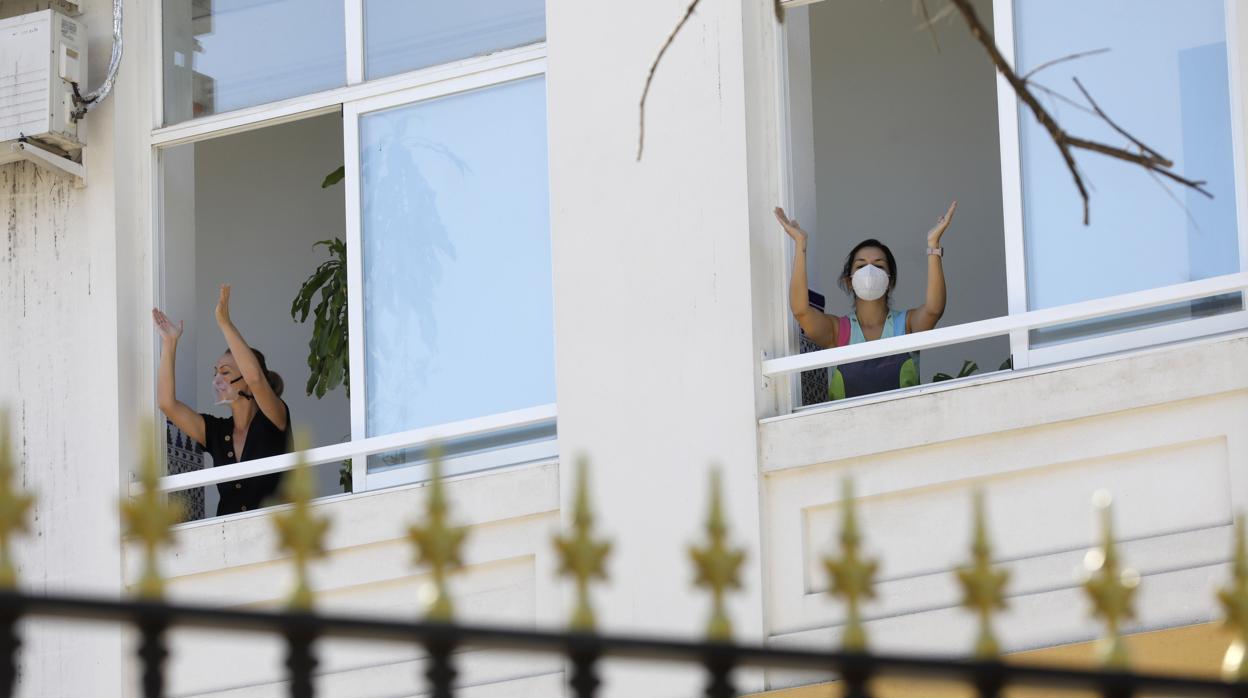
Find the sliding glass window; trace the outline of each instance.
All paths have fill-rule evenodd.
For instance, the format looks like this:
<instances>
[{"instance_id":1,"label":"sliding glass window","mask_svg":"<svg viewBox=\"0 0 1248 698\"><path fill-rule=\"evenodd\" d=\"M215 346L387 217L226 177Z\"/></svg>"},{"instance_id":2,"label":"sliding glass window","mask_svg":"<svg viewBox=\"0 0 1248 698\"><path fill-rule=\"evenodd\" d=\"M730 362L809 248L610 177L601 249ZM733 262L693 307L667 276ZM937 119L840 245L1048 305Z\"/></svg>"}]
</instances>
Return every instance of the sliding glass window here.
<instances>
[{"instance_id":1,"label":"sliding glass window","mask_svg":"<svg viewBox=\"0 0 1248 698\"><path fill-rule=\"evenodd\" d=\"M371 79L531 44L541 41L545 38L544 0L458 0L451 2L436 0L365 0L365 74Z\"/></svg>"},{"instance_id":2,"label":"sliding glass window","mask_svg":"<svg viewBox=\"0 0 1248 698\"><path fill-rule=\"evenodd\" d=\"M529 79L367 114L360 118L360 140L368 434L379 435L554 403L553 315L546 149L545 91L543 78Z\"/></svg>"},{"instance_id":3,"label":"sliding glass window","mask_svg":"<svg viewBox=\"0 0 1248 698\"><path fill-rule=\"evenodd\" d=\"M1082 148L1073 153L1090 194L1090 225L1083 222L1083 203L1067 165L1049 134L994 66L963 20L935 24L939 52L927 32L914 32L910 5L862 0L784 0L783 63L788 70L783 109L788 200L780 202L808 230L807 284L812 304L841 320L856 308L840 274L846 253L864 238L878 238L895 253L890 302L897 313L923 304L928 261L922 235L953 198L959 203L953 224L942 240L947 303L939 327L975 326L929 347L917 336L906 339L916 371L890 383L905 387L990 371L1046 364L1247 328L1241 281L1248 239L1244 224L1244 152L1238 70L1244 55L1231 0L970 0L978 19L993 30L998 47L1066 133L1130 151L1142 148L1126 132L1173 162L1172 172L1203 183L1201 192L1134 164ZM775 371L804 371L791 397L799 406L836 399L837 366L812 358L775 366ZM794 330L787 354L826 349ZM893 358L858 348L859 361ZM776 241L791 256L791 244L776 225Z\"/></svg>"},{"instance_id":4,"label":"sliding glass window","mask_svg":"<svg viewBox=\"0 0 1248 698\"><path fill-rule=\"evenodd\" d=\"M346 84L346 56L343 0L165 0L162 5L164 84L164 124L171 125L191 119L313 93Z\"/></svg>"},{"instance_id":5,"label":"sliding glass window","mask_svg":"<svg viewBox=\"0 0 1248 698\"><path fill-rule=\"evenodd\" d=\"M1032 79L1041 88L1078 99L1077 78L1104 112L1155 150L1175 161L1174 171L1205 181L1210 197L1127 163L1080 151L1080 174L1094 187L1090 225L1082 225L1079 195L1068 169L1046 130L1024 109L1019 115L1028 309L1040 309L1240 272L1236 185L1224 0L1018 0L1015 4L1016 57L1021 73L1041 68ZM1243 305L1239 293L1032 333L1034 346L1240 310ZM1101 117L1054 97L1045 103L1070 133L1112 144L1126 143ZM1101 48L1107 51L1042 67L1049 61Z\"/></svg>"}]
</instances>

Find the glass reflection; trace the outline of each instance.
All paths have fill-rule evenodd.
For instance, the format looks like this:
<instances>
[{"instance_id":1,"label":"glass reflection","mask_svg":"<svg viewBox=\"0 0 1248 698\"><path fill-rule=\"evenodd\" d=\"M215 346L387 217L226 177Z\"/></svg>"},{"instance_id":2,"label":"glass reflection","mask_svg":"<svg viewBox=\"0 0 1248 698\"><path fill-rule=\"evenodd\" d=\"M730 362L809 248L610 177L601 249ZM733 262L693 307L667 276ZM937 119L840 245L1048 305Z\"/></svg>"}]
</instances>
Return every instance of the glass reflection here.
<instances>
[{"instance_id":1,"label":"glass reflection","mask_svg":"<svg viewBox=\"0 0 1248 698\"><path fill-rule=\"evenodd\" d=\"M548 201L544 79L535 78L368 115L361 119L362 209L368 435L372 436L525 408L554 402L553 322Z\"/></svg>"},{"instance_id":2,"label":"glass reflection","mask_svg":"<svg viewBox=\"0 0 1248 698\"><path fill-rule=\"evenodd\" d=\"M545 37L544 0L458 0L451 2L436 0L367 0L365 11L366 77L376 78L538 42Z\"/></svg>"},{"instance_id":3,"label":"glass reflection","mask_svg":"<svg viewBox=\"0 0 1248 698\"><path fill-rule=\"evenodd\" d=\"M345 84L344 8L342 0L165 0L162 6L163 22L164 90L165 124L172 124L195 118L311 93Z\"/></svg>"}]
</instances>

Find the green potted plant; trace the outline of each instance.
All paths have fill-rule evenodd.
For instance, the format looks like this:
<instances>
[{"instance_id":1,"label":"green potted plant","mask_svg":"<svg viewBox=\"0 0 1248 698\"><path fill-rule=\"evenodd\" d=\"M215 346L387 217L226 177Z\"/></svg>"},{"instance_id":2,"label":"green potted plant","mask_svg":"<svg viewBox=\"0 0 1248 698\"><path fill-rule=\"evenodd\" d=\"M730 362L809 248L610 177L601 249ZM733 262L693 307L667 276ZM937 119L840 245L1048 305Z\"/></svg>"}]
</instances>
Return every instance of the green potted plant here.
<instances>
[{"instance_id":1,"label":"green potted plant","mask_svg":"<svg viewBox=\"0 0 1248 698\"><path fill-rule=\"evenodd\" d=\"M303 283L291 307L291 316L296 322L305 323L310 312L315 320L309 345L308 364L310 372L306 387L307 394L322 398L341 384L350 396L350 367L349 363L347 275L345 243L340 237L316 242L313 247L325 246L330 256ZM349 459L340 466L340 484L347 493L351 487L351 468ZM323 179L322 189L331 187L343 179L344 169L340 167Z\"/></svg>"}]
</instances>

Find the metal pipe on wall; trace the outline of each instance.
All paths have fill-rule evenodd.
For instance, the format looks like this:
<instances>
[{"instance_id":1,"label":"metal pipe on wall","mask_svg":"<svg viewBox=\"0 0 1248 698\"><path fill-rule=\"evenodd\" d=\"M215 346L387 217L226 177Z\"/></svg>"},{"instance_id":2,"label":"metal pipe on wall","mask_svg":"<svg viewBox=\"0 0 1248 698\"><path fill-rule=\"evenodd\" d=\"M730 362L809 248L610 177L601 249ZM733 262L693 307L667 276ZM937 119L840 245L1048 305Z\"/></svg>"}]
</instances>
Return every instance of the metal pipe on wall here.
<instances>
[{"instance_id":1,"label":"metal pipe on wall","mask_svg":"<svg viewBox=\"0 0 1248 698\"><path fill-rule=\"evenodd\" d=\"M90 111L96 107L111 93L119 67L123 51L122 22L122 0L113 0L113 40L109 67L105 79L99 87L85 95L81 95L78 90L78 85L74 83L74 96L77 107L74 111L72 117L74 121L79 121Z\"/></svg>"}]
</instances>

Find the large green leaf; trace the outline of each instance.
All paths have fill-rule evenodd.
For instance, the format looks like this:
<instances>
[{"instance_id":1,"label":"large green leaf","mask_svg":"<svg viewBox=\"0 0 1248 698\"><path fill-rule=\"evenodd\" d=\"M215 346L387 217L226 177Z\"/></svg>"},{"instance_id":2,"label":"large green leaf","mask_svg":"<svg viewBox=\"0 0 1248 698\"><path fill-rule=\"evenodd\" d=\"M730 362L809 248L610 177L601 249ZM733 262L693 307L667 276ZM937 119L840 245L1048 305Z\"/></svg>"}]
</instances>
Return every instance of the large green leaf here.
<instances>
[{"instance_id":1,"label":"large green leaf","mask_svg":"<svg viewBox=\"0 0 1248 698\"><path fill-rule=\"evenodd\" d=\"M306 322L310 313L314 319L307 363L310 373L306 386L307 394L322 397L339 385L344 385L349 396L348 305L346 275L346 244L340 237L316 242L314 247L325 246L331 258L320 264L301 287L291 306L291 315L298 323ZM342 179L339 171L326 178L326 187ZM330 181L336 174L338 179Z\"/></svg>"},{"instance_id":2,"label":"large green leaf","mask_svg":"<svg viewBox=\"0 0 1248 698\"><path fill-rule=\"evenodd\" d=\"M327 175L323 180L320 188L327 188L336 184L343 180L345 176L345 165L339 167Z\"/></svg>"}]
</instances>

